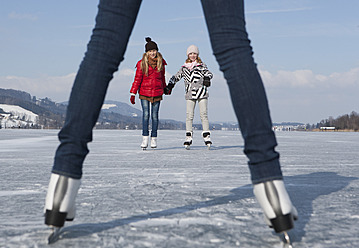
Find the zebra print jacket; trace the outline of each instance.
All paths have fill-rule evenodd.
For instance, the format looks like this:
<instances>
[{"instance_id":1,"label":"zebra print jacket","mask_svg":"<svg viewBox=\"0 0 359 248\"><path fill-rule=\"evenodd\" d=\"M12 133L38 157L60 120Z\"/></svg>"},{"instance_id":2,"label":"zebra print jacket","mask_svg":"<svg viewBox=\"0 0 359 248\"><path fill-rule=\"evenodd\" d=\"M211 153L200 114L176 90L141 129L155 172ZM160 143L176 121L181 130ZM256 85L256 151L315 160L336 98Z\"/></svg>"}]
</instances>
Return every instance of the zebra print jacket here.
<instances>
[{"instance_id":1,"label":"zebra print jacket","mask_svg":"<svg viewBox=\"0 0 359 248\"><path fill-rule=\"evenodd\" d=\"M205 64L202 63L197 65L191 70L184 66L182 66L180 70L174 75L169 79L169 84L173 84L169 87L173 88L175 84L183 78L185 85L185 100L194 100L201 99L209 97L208 89L209 88L203 85L203 80L205 76L211 79L213 78L213 74L210 72Z\"/></svg>"}]
</instances>

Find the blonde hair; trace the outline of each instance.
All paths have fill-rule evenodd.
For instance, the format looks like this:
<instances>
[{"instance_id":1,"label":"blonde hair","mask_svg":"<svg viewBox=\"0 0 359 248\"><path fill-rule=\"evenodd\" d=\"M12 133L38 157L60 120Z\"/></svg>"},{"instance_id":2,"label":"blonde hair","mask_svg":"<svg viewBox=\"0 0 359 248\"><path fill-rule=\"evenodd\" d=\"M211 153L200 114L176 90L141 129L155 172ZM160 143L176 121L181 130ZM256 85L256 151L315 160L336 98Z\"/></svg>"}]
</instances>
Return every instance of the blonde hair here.
<instances>
[{"instance_id":1,"label":"blonde hair","mask_svg":"<svg viewBox=\"0 0 359 248\"><path fill-rule=\"evenodd\" d=\"M149 68L148 59L148 53L150 52L145 52L143 55L141 63L141 67L142 73L148 76L148 66ZM163 57L161 53L157 51L157 56L156 54L157 60L157 69L158 71L162 71L163 69Z\"/></svg>"},{"instance_id":2,"label":"blonde hair","mask_svg":"<svg viewBox=\"0 0 359 248\"><path fill-rule=\"evenodd\" d=\"M196 61L198 62L196 63L203 63L200 57L197 55ZM185 62L186 63L190 63L193 61L188 57L190 56L188 56Z\"/></svg>"}]
</instances>

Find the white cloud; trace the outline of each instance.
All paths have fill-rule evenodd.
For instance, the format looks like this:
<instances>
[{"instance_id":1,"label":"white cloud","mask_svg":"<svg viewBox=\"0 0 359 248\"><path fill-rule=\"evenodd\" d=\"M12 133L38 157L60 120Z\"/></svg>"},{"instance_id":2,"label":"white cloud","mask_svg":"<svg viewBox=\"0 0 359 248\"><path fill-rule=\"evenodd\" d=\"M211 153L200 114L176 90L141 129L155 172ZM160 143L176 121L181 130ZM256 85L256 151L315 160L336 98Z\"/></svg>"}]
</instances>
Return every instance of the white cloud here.
<instances>
[{"instance_id":1,"label":"white cloud","mask_svg":"<svg viewBox=\"0 0 359 248\"><path fill-rule=\"evenodd\" d=\"M329 75L315 74L313 71L309 70L283 71L282 70L275 73L263 70L259 70L266 87L271 88L283 87L288 88L311 88L326 87L324 88L338 87L342 88L354 86L359 87L359 68L354 68L348 71L340 73L336 72Z\"/></svg>"},{"instance_id":2,"label":"white cloud","mask_svg":"<svg viewBox=\"0 0 359 248\"><path fill-rule=\"evenodd\" d=\"M40 77L34 78L22 77L16 76L12 76L0 77L1 87L4 88L19 90L27 92L34 96L36 96L40 98L44 97L48 97L56 101L62 101L68 99L69 93L75 77L75 72L67 75L61 76L49 76L45 75Z\"/></svg>"},{"instance_id":3,"label":"white cloud","mask_svg":"<svg viewBox=\"0 0 359 248\"><path fill-rule=\"evenodd\" d=\"M290 121L296 121L308 123L315 123L329 116L337 116L349 113L352 111L358 111L359 104L357 94L359 87L359 68L354 68L344 72L335 72L328 75L317 74L310 70L280 71L273 73L263 70L259 70L266 88L272 116L273 122Z\"/></svg>"},{"instance_id":4,"label":"white cloud","mask_svg":"<svg viewBox=\"0 0 359 248\"><path fill-rule=\"evenodd\" d=\"M132 78L135 74L135 70L134 69L126 68L121 70L120 70L118 74L119 76L123 76L127 77L131 76Z\"/></svg>"},{"instance_id":5,"label":"white cloud","mask_svg":"<svg viewBox=\"0 0 359 248\"><path fill-rule=\"evenodd\" d=\"M358 101L357 93L359 89L359 68L354 68L345 72L336 72L329 75L317 74L310 70L278 71L274 73L264 70L259 70L267 91L273 122L287 121L295 121L315 123L328 116L335 116L353 111L357 111ZM0 77L1 88L15 89L25 91L39 98L48 97L57 102L67 101L68 99L75 76L75 72L64 76L44 76L33 78L14 76ZM215 73L210 90L209 108L211 121L226 120L235 120L235 118L226 82L222 74ZM117 72L110 84L106 98L108 100L115 100L129 103L130 90L135 74L135 69L123 68ZM174 89L171 96L164 96L163 104L161 104L161 118L167 118L181 120L185 120L185 104L183 80ZM166 70L166 78L167 82L172 75ZM135 107L141 109L140 104L137 100ZM198 123L199 119L196 113L196 120Z\"/></svg>"}]
</instances>

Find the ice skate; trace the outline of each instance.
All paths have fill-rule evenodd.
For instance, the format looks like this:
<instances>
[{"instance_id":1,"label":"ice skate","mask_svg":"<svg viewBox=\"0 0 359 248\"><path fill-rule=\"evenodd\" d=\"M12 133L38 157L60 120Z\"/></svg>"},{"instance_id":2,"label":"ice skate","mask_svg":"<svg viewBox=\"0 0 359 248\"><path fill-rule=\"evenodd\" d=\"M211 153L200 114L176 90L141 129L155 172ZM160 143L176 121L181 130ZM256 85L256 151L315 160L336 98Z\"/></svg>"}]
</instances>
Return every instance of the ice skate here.
<instances>
[{"instance_id":1,"label":"ice skate","mask_svg":"<svg viewBox=\"0 0 359 248\"><path fill-rule=\"evenodd\" d=\"M191 143L192 145L192 132L186 132L186 136L184 144L185 148L185 149L189 150L190 148Z\"/></svg>"},{"instance_id":2,"label":"ice skate","mask_svg":"<svg viewBox=\"0 0 359 248\"><path fill-rule=\"evenodd\" d=\"M210 137L210 132L206 131L204 132L202 132L202 137L203 135L205 145L207 145L208 149L210 149L212 144Z\"/></svg>"},{"instance_id":3,"label":"ice skate","mask_svg":"<svg viewBox=\"0 0 359 248\"><path fill-rule=\"evenodd\" d=\"M151 148L156 148L157 146L157 137L151 137L151 145L150 143Z\"/></svg>"},{"instance_id":4,"label":"ice skate","mask_svg":"<svg viewBox=\"0 0 359 248\"><path fill-rule=\"evenodd\" d=\"M60 228L64 226L65 221L72 221L75 216L75 200L81 183L81 179L75 179L68 177L56 174L51 174L51 176L48 188L45 205L45 224L53 228L53 232L48 239L49 243L56 241L56 237L60 230Z\"/></svg>"},{"instance_id":5,"label":"ice skate","mask_svg":"<svg viewBox=\"0 0 359 248\"><path fill-rule=\"evenodd\" d=\"M65 221L72 221L75 216L75 201L79 187L80 187L81 181L80 179L75 179L68 177L52 173L51 176L46 198L45 207L45 224L56 227L62 227Z\"/></svg>"},{"instance_id":6,"label":"ice skate","mask_svg":"<svg viewBox=\"0 0 359 248\"><path fill-rule=\"evenodd\" d=\"M143 140L141 144L141 148L144 150L146 150L146 149L148 146L149 136L143 136Z\"/></svg>"},{"instance_id":7,"label":"ice skate","mask_svg":"<svg viewBox=\"0 0 359 248\"><path fill-rule=\"evenodd\" d=\"M285 188L283 180L274 180L261 183L254 185L254 193L263 211L268 225L273 228L276 233L283 233L288 244L290 242L289 237L287 231L294 227L294 220L296 220L298 216L296 208L292 204L288 194Z\"/></svg>"}]
</instances>

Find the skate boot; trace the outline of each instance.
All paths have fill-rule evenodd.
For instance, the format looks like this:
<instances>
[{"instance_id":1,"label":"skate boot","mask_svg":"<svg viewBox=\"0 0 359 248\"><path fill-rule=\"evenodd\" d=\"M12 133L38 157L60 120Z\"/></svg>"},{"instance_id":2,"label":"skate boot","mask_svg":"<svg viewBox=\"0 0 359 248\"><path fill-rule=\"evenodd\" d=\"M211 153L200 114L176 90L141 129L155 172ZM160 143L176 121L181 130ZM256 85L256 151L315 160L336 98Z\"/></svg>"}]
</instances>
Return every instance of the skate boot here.
<instances>
[{"instance_id":1,"label":"skate boot","mask_svg":"<svg viewBox=\"0 0 359 248\"><path fill-rule=\"evenodd\" d=\"M186 136L184 144L185 148L185 149L189 150L190 148L191 143L192 145L192 132L186 132Z\"/></svg>"},{"instance_id":2,"label":"skate boot","mask_svg":"<svg viewBox=\"0 0 359 248\"><path fill-rule=\"evenodd\" d=\"M81 179L75 179L68 177L52 173L51 176L47 193L45 205L45 224L54 227L59 228L64 226L65 221L72 221L75 216L75 200L81 183Z\"/></svg>"},{"instance_id":3,"label":"skate boot","mask_svg":"<svg viewBox=\"0 0 359 248\"><path fill-rule=\"evenodd\" d=\"M203 135L205 146L206 144L209 150L210 148L212 143L210 137L210 132L206 131L202 132L202 137Z\"/></svg>"},{"instance_id":4,"label":"skate boot","mask_svg":"<svg viewBox=\"0 0 359 248\"><path fill-rule=\"evenodd\" d=\"M148 146L149 136L143 136L143 140L141 144L141 148L144 150L146 150L146 149Z\"/></svg>"},{"instance_id":5,"label":"skate boot","mask_svg":"<svg viewBox=\"0 0 359 248\"><path fill-rule=\"evenodd\" d=\"M288 194L285 188L283 180L275 180L262 183L254 184L254 193L263 211L268 225L273 228L276 233L284 233L285 236L289 238L286 232L294 227L294 220L297 220L298 214L296 208L292 204Z\"/></svg>"},{"instance_id":6,"label":"skate boot","mask_svg":"<svg viewBox=\"0 0 359 248\"><path fill-rule=\"evenodd\" d=\"M151 148L156 148L157 146L157 137L151 137Z\"/></svg>"}]
</instances>

